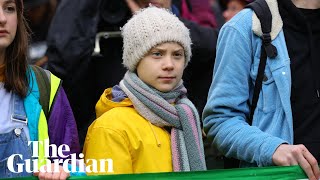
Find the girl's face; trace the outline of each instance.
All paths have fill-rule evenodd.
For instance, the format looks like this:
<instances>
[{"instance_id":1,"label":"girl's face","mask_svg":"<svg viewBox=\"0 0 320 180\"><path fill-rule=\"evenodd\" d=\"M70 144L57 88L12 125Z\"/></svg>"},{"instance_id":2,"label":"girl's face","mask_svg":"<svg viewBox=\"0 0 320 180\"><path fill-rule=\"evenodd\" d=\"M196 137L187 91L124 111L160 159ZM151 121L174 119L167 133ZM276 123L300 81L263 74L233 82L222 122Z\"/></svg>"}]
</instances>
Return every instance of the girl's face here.
<instances>
[{"instance_id":1,"label":"girl's face","mask_svg":"<svg viewBox=\"0 0 320 180\"><path fill-rule=\"evenodd\" d=\"M184 69L185 63L185 56L183 47L177 43L173 42L169 42L167 43L163 43L151 49L143 59L139 63L137 67L137 73L139 78L145 83L155 88L160 91L164 92L168 92L174 89L180 81L182 77Z\"/></svg>"},{"instance_id":2,"label":"girl's face","mask_svg":"<svg viewBox=\"0 0 320 180\"><path fill-rule=\"evenodd\" d=\"M228 21L240 11L245 7L246 3L244 1L240 0L230 0L227 5L227 9L223 12L223 15L226 21Z\"/></svg>"},{"instance_id":3,"label":"girl's face","mask_svg":"<svg viewBox=\"0 0 320 180\"><path fill-rule=\"evenodd\" d=\"M0 50L3 50L7 48L13 41L16 35L17 27L17 7L15 1L16 0L0 0Z\"/></svg>"}]
</instances>

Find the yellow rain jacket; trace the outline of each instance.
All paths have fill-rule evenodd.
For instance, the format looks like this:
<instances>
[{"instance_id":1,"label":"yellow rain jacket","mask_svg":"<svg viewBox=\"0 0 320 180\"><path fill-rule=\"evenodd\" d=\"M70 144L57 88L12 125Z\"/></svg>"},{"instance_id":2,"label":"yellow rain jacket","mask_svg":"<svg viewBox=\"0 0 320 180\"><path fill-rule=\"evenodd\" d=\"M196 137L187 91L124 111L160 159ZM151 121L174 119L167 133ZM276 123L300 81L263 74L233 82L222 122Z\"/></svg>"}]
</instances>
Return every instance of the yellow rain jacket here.
<instances>
[{"instance_id":1,"label":"yellow rain jacket","mask_svg":"<svg viewBox=\"0 0 320 180\"><path fill-rule=\"evenodd\" d=\"M88 130L84 146L85 161L89 159L113 159L113 174L139 173L156 172L172 172L172 165L170 139L170 134L165 129L153 125L139 114L134 108L131 101L127 98L120 102L113 102L112 99L111 88L108 88L102 95L96 106L96 112L97 118L90 126ZM106 173L99 172L100 168L100 164L98 162L98 173L88 173L88 175L99 174L108 174L108 163L106 163L105 169ZM91 161L87 164L87 166L92 165Z\"/></svg>"}]
</instances>

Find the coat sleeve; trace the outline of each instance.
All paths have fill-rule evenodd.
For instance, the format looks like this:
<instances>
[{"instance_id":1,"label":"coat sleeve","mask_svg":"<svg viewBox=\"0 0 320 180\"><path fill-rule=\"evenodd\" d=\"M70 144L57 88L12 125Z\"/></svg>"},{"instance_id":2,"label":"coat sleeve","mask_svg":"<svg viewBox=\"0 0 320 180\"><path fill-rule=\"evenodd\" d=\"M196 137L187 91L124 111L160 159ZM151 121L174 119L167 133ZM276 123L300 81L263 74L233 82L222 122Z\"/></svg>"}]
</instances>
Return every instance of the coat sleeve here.
<instances>
[{"instance_id":1,"label":"coat sleeve","mask_svg":"<svg viewBox=\"0 0 320 180\"><path fill-rule=\"evenodd\" d=\"M208 100L203 113L204 128L210 139L213 139L213 144L224 154L228 157L232 157L244 161L257 164L259 166L267 166L272 165L272 156L277 147L285 141L262 131L257 127L249 125L246 120L249 115L249 107L248 103L250 95L250 87L254 86L251 84L250 70L253 56L252 55L253 48L251 45L251 31L240 30L230 23L225 25L222 29L219 35L216 60L214 70L214 77L208 95Z\"/></svg>"},{"instance_id":2,"label":"coat sleeve","mask_svg":"<svg viewBox=\"0 0 320 180\"><path fill-rule=\"evenodd\" d=\"M64 80L70 76L68 75L79 72L79 68L83 68L83 66L87 66L94 48L95 38L99 17L99 5L101 0L77 0L77 3L74 3L74 0L64 0L60 2L52 21L48 32L47 39L48 48L46 54L48 57L48 69L53 73Z\"/></svg>"},{"instance_id":3,"label":"coat sleeve","mask_svg":"<svg viewBox=\"0 0 320 180\"><path fill-rule=\"evenodd\" d=\"M92 162L88 159L94 159L99 161L101 159L108 159L113 161L113 172L108 172L108 167L106 163L105 173L98 172L98 173L87 173L88 175L107 174L129 174L133 173L131 154L130 153L128 142L129 141L124 134L121 133L121 132L111 128L101 127L90 127L87 134L83 152L85 155L85 161L87 162L86 166L90 166ZM100 165L98 162L98 170L100 169Z\"/></svg>"},{"instance_id":4,"label":"coat sleeve","mask_svg":"<svg viewBox=\"0 0 320 180\"><path fill-rule=\"evenodd\" d=\"M68 155L72 153L80 153L80 147L79 143L77 127L75 119L73 113L66 95L62 87L60 87L57 92L51 108L48 124L50 142L51 144L55 144L58 146L64 144L68 145L70 147L70 151L68 154L67 152L63 155Z\"/></svg>"}]
</instances>

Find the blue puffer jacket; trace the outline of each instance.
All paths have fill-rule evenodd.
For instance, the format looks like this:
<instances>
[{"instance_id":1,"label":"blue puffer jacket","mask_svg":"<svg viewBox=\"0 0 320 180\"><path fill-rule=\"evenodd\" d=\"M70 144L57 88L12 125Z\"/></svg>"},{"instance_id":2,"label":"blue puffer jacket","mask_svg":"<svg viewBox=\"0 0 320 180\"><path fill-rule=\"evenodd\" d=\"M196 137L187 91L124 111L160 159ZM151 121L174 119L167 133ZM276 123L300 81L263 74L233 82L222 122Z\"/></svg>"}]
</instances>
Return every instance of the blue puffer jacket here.
<instances>
[{"instance_id":1,"label":"blue puffer jacket","mask_svg":"<svg viewBox=\"0 0 320 180\"><path fill-rule=\"evenodd\" d=\"M293 144L293 126L290 100L291 88L291 81L290 62L282 27L282 21L279 12L276 0L266 0L273 16L272 34L272 44L276 46L278 51L278 56L274 59L267 59L267 64L265 70L265 74L266 78L263 83L254 117L252 127L246 122L249 116L250 108L249 103L252 99L253 89L257 74L260 59L261 45L262 42L258 35L262 35L259 21L251 9L246 9L237 14L233 19L224 25L219 35L216 60L214 72L214 78L208 96L208 100L203 113L204 128L209 137L213 139L213 144L224 154L228 157L233 157L241 160L241 167L256 166L267 166L272 165L272 156L278 146L283 143Z\"/></svg>"}]
</instances>

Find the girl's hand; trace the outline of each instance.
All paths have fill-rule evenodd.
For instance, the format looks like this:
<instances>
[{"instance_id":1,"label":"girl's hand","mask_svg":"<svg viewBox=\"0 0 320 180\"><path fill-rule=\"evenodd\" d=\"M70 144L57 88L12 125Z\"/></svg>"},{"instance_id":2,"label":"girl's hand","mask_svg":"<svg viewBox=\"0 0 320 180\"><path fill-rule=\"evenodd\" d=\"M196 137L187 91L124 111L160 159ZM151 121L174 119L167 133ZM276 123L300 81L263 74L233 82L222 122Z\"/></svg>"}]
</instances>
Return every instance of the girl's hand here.
<instances>
[{"instance_id":1,"label":"girl's hand","mask_svg":"<svg viewBox=\"0 0 320 180\"><path fill-rule=\"evenodd\" d=\"M56 169L54 169L54 165L52 162L51 167L51 171L49 172L38 172L34 173L34 176L39 176L37 177L41 180L66 180L70 175L70 173L65 172L62 166L59 166L59 171L57 172L53 171ZM43 169L47 171L47 166L44 166Z\"/></svg>"}]
</instances>

